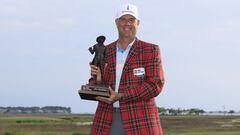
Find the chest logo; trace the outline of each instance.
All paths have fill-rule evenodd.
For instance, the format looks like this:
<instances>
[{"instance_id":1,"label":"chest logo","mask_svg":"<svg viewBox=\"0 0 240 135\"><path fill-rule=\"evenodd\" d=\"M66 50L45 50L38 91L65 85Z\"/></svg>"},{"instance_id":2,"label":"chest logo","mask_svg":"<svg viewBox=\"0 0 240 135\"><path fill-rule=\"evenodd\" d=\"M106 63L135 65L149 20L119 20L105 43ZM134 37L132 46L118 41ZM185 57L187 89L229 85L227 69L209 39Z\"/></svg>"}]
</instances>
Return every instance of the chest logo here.
<instances>
[{"instance_id":1,"label":"chest logo","mask_svg":"<svg viewBox=\"0 0 240 135\"><path fill-rule=\"evenodd\" d=\"M145 75L145 70L142 66L141 68L135 68L133 71L133 72L135 76L141 76Z\"/></svg>"}]
</instances>

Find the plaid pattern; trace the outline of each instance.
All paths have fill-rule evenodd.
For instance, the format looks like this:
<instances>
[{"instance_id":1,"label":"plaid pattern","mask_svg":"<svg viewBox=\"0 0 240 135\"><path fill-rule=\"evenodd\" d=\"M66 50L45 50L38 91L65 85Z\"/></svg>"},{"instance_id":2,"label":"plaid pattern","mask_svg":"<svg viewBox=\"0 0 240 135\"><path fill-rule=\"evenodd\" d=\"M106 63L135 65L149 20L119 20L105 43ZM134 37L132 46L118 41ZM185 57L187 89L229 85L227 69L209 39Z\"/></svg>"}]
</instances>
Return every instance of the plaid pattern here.
<instances>
[{"instance_id":1,"label":"plaid pattern","mask_svg":"<svg viewBox=\"0 0 240 135\"><path fill-rule=\"evenodd\" d=\"M164 82L162 65L161 62L159 46L155 45L136 39L130 51L123 69L122 76L119 88L119 93L124 93L124 98L120 101L120 105L121 115L125 130L127 135L162 135L162 130L158 113L154 97L155 97L161 92ZM110 128L113 114L113 106L100 102L99 101L95 116L91 131L91 135L107 135ZM115 83L116 54L116 41L107 46L107 57L106 55L107 66L105 67L104 74L103 78L106 84L114 89ZM145 68L145 76L138 76L134 75L133 70L137 68Z\"/></svg>"}]
</instances>

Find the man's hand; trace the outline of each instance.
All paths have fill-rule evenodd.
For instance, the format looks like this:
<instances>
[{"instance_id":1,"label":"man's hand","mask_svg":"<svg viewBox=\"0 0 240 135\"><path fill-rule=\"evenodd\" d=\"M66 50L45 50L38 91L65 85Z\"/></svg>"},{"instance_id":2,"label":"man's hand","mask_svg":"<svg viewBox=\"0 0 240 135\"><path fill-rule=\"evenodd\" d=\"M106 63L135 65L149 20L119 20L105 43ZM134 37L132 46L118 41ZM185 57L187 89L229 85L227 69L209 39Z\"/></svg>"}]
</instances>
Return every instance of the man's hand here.
<instances>
[{"instance_id":1,"label":"man's hand","mask_svg":"<svg viewBox=\"0 0 240 135\"><path fill-rule=\"evenodd\" d=\"M101 83L102 79L101 81L101 73L100 68L94 65L93 64L92 66L90 62L91 73L92 78L94 76L96 76L96 81L97 83Z\"/></svg>"},{"instance_id":2,"label":"man's hand","mask_svg":"<svg viewBox=\"0 0 240 135\"><path fill-rule=\"evenodd\" d=\"M111 87L109 87L110 95L110 97L109 98L103 97L99 97L101 96L96 97L97 100L108 104L112 104L120 99L121 99L121 94L117 93L114 91L113 91Z\"/></svg>"}]
</instances>

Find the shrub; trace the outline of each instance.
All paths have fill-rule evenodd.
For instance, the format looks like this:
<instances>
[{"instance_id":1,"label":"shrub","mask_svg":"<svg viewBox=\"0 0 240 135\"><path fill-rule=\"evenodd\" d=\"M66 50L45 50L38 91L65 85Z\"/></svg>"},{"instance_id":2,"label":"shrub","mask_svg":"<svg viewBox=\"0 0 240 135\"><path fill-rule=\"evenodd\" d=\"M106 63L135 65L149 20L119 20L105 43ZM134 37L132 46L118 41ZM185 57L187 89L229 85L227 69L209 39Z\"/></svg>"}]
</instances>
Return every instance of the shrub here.
<instances>
[{"instance_id":1,"label":"shrub","mask_svg":"<svg viewBox=\"0 0 240 135\"><path fill-rule=\"evenodd\" d=\"M15 133L7 132L5 132L4 135L17 135Z\"/></svg>"}]
</instances>

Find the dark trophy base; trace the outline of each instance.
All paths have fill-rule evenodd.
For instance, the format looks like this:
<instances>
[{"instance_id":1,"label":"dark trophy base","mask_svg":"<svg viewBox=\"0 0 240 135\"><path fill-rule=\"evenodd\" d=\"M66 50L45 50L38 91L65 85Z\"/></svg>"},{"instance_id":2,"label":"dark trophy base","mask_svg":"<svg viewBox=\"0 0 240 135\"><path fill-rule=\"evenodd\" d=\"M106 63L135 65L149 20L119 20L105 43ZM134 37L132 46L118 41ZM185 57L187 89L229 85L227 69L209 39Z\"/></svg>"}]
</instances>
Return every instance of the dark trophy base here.
<instances>
[{"instance_id":1,"label":"dark trophy base","mask_svg":"<svg viewBox=\"0 0 240 135\"><path fill-rule=\"evenodd\" d=\"M86 84L88 85L82 85L81 89L78 91L81 98L82 99L88 100L92 100L96 101L96 99L95 98L99 96L104 97L105 97L109 98L110 96L108 88L102 85L90 85Z\"/></svg>"}]
</instances>

